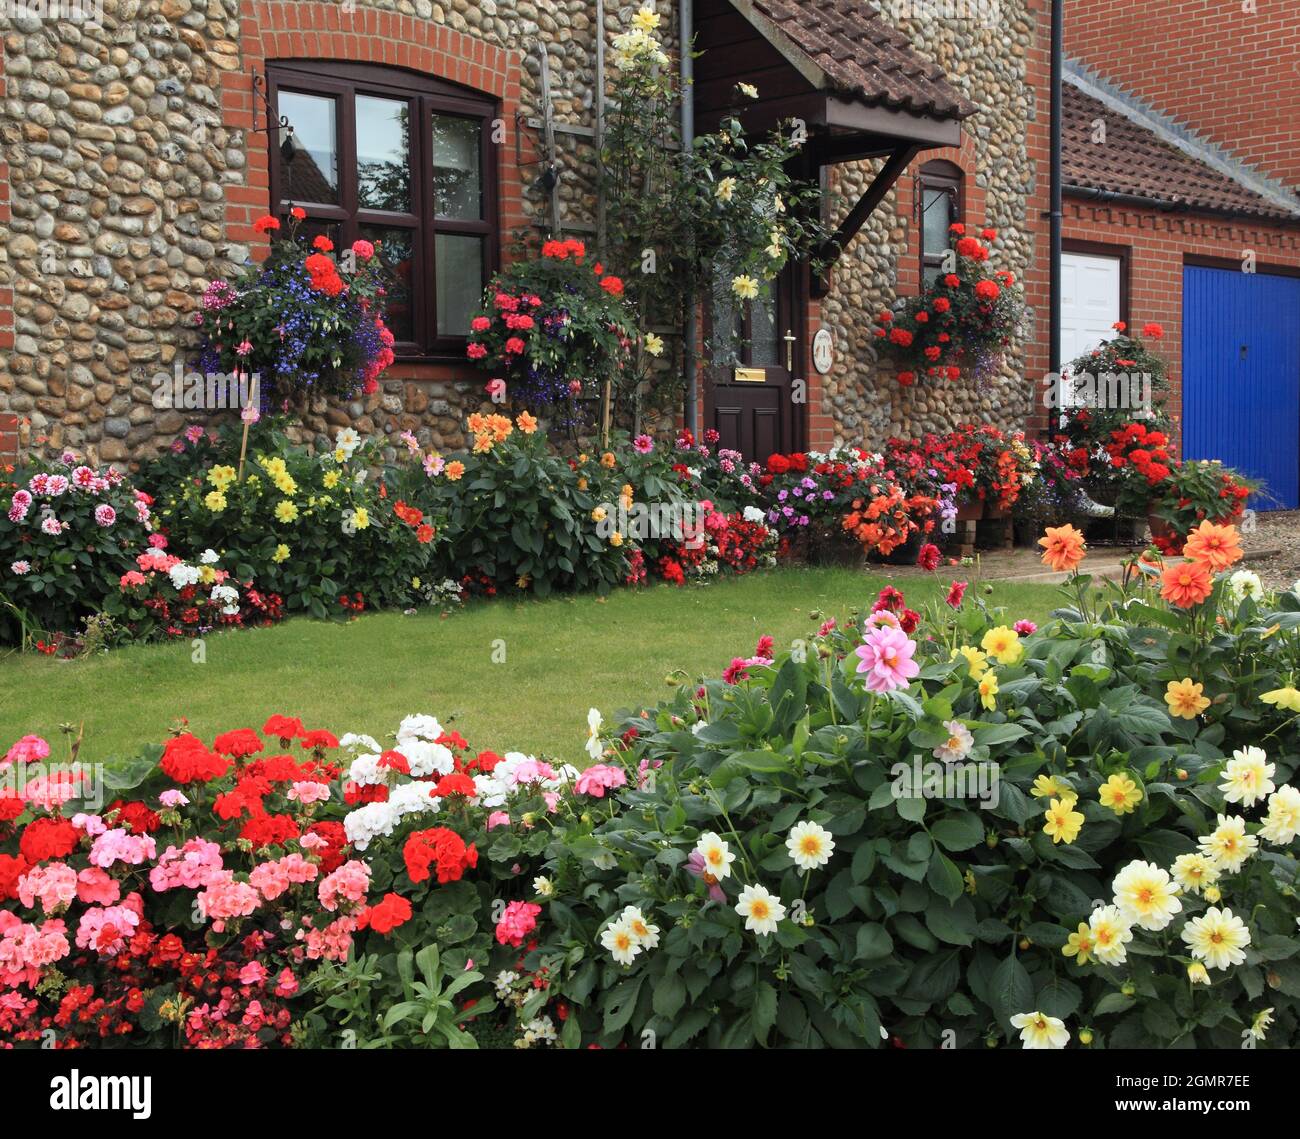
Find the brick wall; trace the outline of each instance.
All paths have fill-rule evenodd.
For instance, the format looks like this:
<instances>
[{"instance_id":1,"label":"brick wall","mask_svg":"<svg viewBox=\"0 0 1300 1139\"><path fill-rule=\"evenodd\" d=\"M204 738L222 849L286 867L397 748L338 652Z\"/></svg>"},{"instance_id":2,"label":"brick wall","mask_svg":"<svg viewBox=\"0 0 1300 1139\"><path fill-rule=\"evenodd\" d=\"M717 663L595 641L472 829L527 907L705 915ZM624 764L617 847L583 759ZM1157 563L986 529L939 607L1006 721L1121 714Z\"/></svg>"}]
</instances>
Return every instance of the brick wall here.
<instances>
[{"instance_id":1,"label":"brick wall","mask_svg":"<svg viewBox=\"0 0 1300 1139\"><path fill-rule=\"evenodd\" d=\"M1065 0L1065 46L1067 54L1087 64L1098 73L1291 189L1300 188L1300 9L1292 0L1157 0Z\"/></svg>"},{"instance_id":2,"label":"brick wall","mask_svg":"<svg viewBox=\"0 0 1300 1139\"><path fill-rule=\"evenodd\" d=\"M1300 268L1300 227L1283 228L1269 227L1233 220L1065 200L1063 239L1103 244L1128 253L1128 321L1138 329L1150 320L1162 325L1166 333L1156 349L1169 363L1171 391L1169 409L1181 421L1182 276L1184 264L1191 258L1211 258L1240 266L1244 250L1254 250L1258 272L1267 272L1270 267ZM1046 272L1034 276L1029 300L1042 312L1043 366L1033 374L1041 377L1046 369L1045 346L1048 293ZM1047 427L1047 414L1040 407L1030 425L1039 430Z\"/></svg>"}]
</instances>

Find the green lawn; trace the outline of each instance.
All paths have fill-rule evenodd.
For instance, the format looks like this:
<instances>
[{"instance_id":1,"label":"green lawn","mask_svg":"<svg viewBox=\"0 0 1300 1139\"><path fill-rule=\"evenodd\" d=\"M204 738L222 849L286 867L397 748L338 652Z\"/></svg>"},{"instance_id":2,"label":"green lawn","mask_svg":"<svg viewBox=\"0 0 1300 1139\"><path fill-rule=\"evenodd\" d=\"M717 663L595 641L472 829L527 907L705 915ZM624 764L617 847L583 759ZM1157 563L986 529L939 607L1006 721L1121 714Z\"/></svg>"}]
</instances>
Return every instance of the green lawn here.
<instances>
[{"instance_id":1,"label":"green lawn","mask_svg":"<svg viewBox=\"0 0 1300 1139\"><path fill-rule=\"evenodd\" d=\"M310 727L368 732L382 738L407 712L429 712L460 731L474 746L540 752L575 760L586 737L585 713L593 704L605 712L659 699L670 670L717 675L734 655L749 656L759 634L772 634L780 646L814 631L808 612L817 608L842 616L849 606L869 603L887 579L847 569L782 569L694 588L659 587L616 591L612 596L476 603L445 618L433 612L368 614L346 625L297 618L274 628L223 633L206 639L206 663L192 663L190 642L123 649L89 660L60 662L35 654L0 658L0 748L29 731L46 736L56 748L60 722L84 723L83 761L133 755L140 744L163 739L171 722L183 716L202 737L230 728L260 725L272 711L297 715ZM1010 618L1041 621L1063 598L1054 586L999 585L989 601L1008 606ZM944 577L899 581L915 609L948 585Z\"/></svg>"}]
</instances>

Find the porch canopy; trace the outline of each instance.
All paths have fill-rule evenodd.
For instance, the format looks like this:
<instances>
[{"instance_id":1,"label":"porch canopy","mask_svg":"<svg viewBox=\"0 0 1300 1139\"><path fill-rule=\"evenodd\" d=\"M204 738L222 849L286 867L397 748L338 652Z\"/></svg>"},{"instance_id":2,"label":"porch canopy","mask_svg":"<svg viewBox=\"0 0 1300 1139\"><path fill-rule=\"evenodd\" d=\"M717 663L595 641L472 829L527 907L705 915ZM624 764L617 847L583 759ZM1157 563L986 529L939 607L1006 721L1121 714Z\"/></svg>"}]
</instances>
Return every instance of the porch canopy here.
<instances>
[{"instance_id":1,"label":"porch canopy","mask_svg":"<svg viewBox=\"0 0 1300 1139\"><path fill-rule=\"evenodd\" d=\"M886 23L862 0L695 0L696 50L694 101L697 124L702 131L713 130L725 116L735 116L750 134L765 134L785 119L797 118L808 126L805 177L818 177L833 164L882 157L886 160L822 252L829 262L839 256L914 157L924 150L961 145L961 122L977 109L953 88L939 67L914 51L906 35ZM758 88L758 100L737 97L736 84L744 82Z\"/></svg>"}]
</instances>

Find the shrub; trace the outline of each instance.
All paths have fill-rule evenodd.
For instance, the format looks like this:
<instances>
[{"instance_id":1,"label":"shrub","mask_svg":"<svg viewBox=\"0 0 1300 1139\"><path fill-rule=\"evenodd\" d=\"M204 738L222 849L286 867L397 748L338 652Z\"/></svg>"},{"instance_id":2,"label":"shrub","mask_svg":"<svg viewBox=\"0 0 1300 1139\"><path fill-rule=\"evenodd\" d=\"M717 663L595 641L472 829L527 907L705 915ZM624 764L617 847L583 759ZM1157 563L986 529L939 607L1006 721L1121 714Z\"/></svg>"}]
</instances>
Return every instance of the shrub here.
<instances>
[{"instance_id":1,"label":"shrub","mask_svg":"<svg viewBox=\"0 0 1300 1139\"><path fill-rule=\"evenodd\" d=\"M1010 1043L1034 1012L1063 1020L1068 1037L1102 1047L1292 1045L1300 1038L1300 938L1296 938L1295 841L1300 803L1291 785L1300 749L1290 662L1300 621L1300 595L1284 594L1270 607L1219 573L1208 600L1185 609L1160 603L1143 579L1094 609L1086 579L1075 579L1082 602L1040 632L972 602L923 621L931 636L916 643L895 627L902 596L886 591L862 641L855 624L822 628L809 649L733 663L727 678L685 687L654 711L624 721L636 738L621 763L654 777L621 793L623 808L589 834L557 841L545 871L563 902L545 908L535 966L548 968L553 992L569 1003L573 1037L609 1046L653 1040L663 1046L877 1046L886 1038L911 1047Z\"/></svg>"},{"instance_id":2,"label":"shrub","mask_svg":"<svg viewBox=\"0 0 1300 1139\"><path fill-rule=\"evenodd\" d=\"M378 448L349 429L339 431L333 452L318 456L288 440L277 421L266 419L251 430L243 478L239 478L240 426L227 424L215 437L191 431L186 445L157 461L148 472L158 490L158 517L175 544L185 549L214 549L240 581L254 580L260 589L281 595L286 610L308 612L319 617L364 606L404 606L417 595L437 532L432 520L392 495L370 471Z\"/></svg>"},{"instance_id":3,"label":"shrub","mask_svg":"<svg viewBox=\"0 0 1300 1139\"><path fill-rule=\"evenodd\" d=\"M82 620L99 612L117 591L119 576L134 567L134 555L144 547L152 525L151 499L114 468L90 468L68 450L55 462L35 462L0 480L0 491L7 500L7 513L0 516L0 641L16 641L36 632L73 632Z\"/></svg>"},{"instance_id":4,"label":"shrub","mask_svg":"<svg viewBox=\"0 0 1300 1139\"><path fill-rule=\"evenodd\" d=\"M623 580L631 547L621 531L600 528L608 513L600 504L608 499L604 482L595 484L580 471L584 465L550 453L533 417L526 412L513 421L508 416L473 414L468 423L476 441L470 454L451 459L421 451L413 439L408 442L410 462L389 473L395 491L439 519L441 542L433 569L435 576L480 581L494 587L527 590L542 598L557 590L608 590ZM601 459L604 471L614 471L613 454Z\"/></svg>"}]
</instances>

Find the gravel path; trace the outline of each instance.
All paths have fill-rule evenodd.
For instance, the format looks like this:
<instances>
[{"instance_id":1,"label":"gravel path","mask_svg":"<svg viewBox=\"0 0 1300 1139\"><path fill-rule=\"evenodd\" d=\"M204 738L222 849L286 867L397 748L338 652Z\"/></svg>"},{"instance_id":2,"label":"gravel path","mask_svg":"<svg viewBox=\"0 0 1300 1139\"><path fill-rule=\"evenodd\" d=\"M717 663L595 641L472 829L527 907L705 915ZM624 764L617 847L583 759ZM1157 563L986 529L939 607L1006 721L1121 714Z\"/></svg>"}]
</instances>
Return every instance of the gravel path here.
<instances>
[{"instance_id":1,"label":"gravel path","mask_svg":"<svg viewBox=\"0 0 1300 1139\"><path fill-rule=\"evenodd\" d=\"M1245 561L1244 566L1259 574L1266 587L1287 588L1300 578L1300 511L1272 511L1256 513L1254 529L1250 529L1248 521L1243 527L1242 546L1248 556L1253 552L1277 551L1265 559Z\"/></svg>"}]
</instances>

